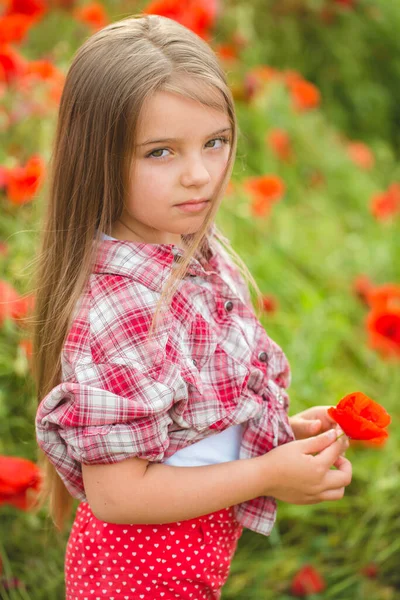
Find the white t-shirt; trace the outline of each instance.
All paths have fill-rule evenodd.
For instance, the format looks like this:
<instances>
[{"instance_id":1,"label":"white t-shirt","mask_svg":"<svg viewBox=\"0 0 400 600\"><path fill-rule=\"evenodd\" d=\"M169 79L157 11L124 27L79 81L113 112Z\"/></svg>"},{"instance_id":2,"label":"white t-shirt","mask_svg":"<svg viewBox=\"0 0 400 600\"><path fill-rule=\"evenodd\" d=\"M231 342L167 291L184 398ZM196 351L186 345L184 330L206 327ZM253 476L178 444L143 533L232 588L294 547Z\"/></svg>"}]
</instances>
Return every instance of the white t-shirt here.
<instances>
[{"instance_id":1,"label":"white t-shirt","mask_svg":"<svg viewBox=\"0 0 400 600\"><path fill-rule=\"evenodd\" d=\"M164 464L175 466L201 466L226 462L239 459L239 452L241 443L243 428L243 424L232 426L221 432L208 437L178 451L173 455L164 461ZM116 239L103 233L103 239Z\"/></svg>"}]
</instances>

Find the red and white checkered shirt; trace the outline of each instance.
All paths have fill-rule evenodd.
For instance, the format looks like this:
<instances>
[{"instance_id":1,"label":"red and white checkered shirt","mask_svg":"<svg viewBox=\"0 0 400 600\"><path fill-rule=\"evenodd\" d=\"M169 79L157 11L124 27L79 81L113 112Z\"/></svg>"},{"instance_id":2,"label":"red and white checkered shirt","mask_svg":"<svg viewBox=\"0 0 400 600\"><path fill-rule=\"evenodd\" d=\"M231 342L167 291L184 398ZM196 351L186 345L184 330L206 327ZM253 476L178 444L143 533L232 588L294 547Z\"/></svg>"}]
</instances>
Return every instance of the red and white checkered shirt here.
<instances>
[{"instance_id":1,"label":"red and white checkered shirt","mask_svg":"<svg viewBox=\"0 0 400 600\"><path fill-rule=\"evenodd\" d=\"M36 433L38 443L55 467L72 496L86 501L80 464L112 463L136 456L153 462L162 462L180 449L234 425L245 423L240 450L240 459L260 456L276 446L294 439L287 417L288 397L286 390L290 381L289 365L281 349L269 337L255 315L246 283L226 251L214 236L207 257L199 253L191 261L185 278L180 282L156 335L150 342L147 334L163 285L184 250L173 244L150 244L104 239L99 242L93 271L76 307L62 354L62 381L43 398L36 414ZM276 517L276 504L274 498L263 496L235 506L236 518L245 527L265 535L270 533Z\"/></svg>"}]
</instances>

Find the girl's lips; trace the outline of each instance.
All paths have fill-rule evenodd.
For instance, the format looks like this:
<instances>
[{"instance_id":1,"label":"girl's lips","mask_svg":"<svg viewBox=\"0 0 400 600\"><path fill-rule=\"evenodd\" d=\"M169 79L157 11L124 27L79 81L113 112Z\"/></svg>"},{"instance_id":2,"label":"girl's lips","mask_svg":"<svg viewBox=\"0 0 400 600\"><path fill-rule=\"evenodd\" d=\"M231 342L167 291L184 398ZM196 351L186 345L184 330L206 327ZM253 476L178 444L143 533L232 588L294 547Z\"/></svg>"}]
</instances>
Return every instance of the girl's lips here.
<instances>
[{"instance_id":1,"label":"girl's lips","mask_svg":"<svg viewBox=\"0 0 400 600\"><path fill-rule=\"evenodd\" d=\"M186 212L199 212L204 209L205 205L206 207L208 203L208 201L203 201L205 202L195 203L189 203L181 204L177 205L178 208Z\"/></svg>"}]
</instances>

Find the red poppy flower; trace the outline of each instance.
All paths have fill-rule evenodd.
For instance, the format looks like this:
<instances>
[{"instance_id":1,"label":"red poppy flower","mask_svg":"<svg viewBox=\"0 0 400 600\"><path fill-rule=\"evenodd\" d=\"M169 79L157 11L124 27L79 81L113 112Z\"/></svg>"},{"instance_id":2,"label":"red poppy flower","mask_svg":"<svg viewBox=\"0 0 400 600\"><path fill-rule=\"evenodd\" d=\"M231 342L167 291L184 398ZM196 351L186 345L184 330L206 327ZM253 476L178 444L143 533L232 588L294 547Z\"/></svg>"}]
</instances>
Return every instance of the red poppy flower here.
<instances>
[{"instance_id":1,"label":"red poppy flower","mask_svg":"<svg viewBox=\"0 0 400 600\"><path fill-rule=\"evenodd\" d=\"M376 287L371 286L366 292L366 298L369 305L375 309L379 308L389 310L400 308L400 285L391 283L387 283Z\"/></svg>"},{"instance_id":2,"label":"red poppy flower","mask_svg":"<svg viewBox=\"0 0 400 600\"><path fill-rule=\"evenodd\" d=\"M238 53L237 47L232 44L227 43L225 44L220 44L215 46L214 49L217 54L222 60L229 61L234 61L239 58Z\"/></svg>"},{"instance_id":3,"label":"red poppy flower","mask_svg":"<svg viewBox=\"0 0 400 600\"><path fill-rule=\"evenodd\" d=\"M99 30L106 26L109 22L109 20L103 5L96 1L92 2L92 3L76 8L73 14L77 20L89 26L94 30Z\"/></svg>"},{"instance_id":4,"label":"red poppy flower","mask_svg":"<svg viewBox=\"0 0 400 600\"><path fill-rule=\"evenodd\" d=\"M278 129L272 129L266 136L266 142L271 149L277 157L283 161L289 161L292 157L292 153L293 155L290 139L288 134L286 131L276 128Z\"/></svg>"},{"instance_id":5,"label":"red poppy flower","mask_svg":"<svg viewBox=\"0 0 400 600\"><path fill-rule=\"evenodd\" d=\"M25 70L25 60L9 45L6 44L0 47L0 82L3 81L8 84L17 78L23 75Z\"/></svg>"},{"instance_id":6,"label":"red poppy flower","mask_svg":"<svg viewBox=\"0 0 400 600\"><path fill-rule=\"evenodd\" d=\"M262 298L262 306L264 311L270 313L276 312L278 304L276 298L275 298L271 295L264 294Z\"/></svg>"},{"instance_id":7,"label":"red poppy flower","mask_svg":"<svg viewBox=\"0 0 400 600\"><path fill-rule=\"evenodd\" d=\"M252 199L251 208L254 215L261 217L267 216L269 213L273 203L280 200L284 194L285 188L284 182L279 177L272 175L264 175L266 176L250 177L245 180L244 185L245 190L250 193Z\"/></svg>"},{"instance_id":8,"label":"red poppy flower","mask_svg":"<svg viewBox=\"0 0 400 600\"><path fill-rule=\"evenodd\" d=\"M375 158L372 152L369 147L365 144L361 142L354 142L356 141L347 143L347 150L350 157L353 162L361 168L367 170L371 170L375 165Z\"/></svg>"},{"instance_id":9,"label":"red poppy flower","mask_svg":"<svg viewBox=\"0 0 400 600\"><path fill-rule=\"evenodd\" d=\"M355 440L363 440L384 439L388 437L388 433L385 429L391 421L391 417L383 407L361 392L354 392L343 397L336 407L329 407L328 413L339 425L346 435Z\"/></svg>"},{"instance_id":10,"label":"red poppy flower","mask_svg":"<svg viewBox=\"0 0 400 600\"><path fill-rule=\"evenodd\" d=\"M218 6L216 0L154 0L142 11L147 14L155 14L175 20L191 30L201 37L207 39L210 29L214 26L217 16Z\"/></svg>"},{"instance_id":11,"label":"red poppy flower","mask_svg":"<svg viewBox=\"0 0 400 600\"><path fill-rule=\"evenodd\" d=\"M46 3L42 0L9 0L7 11L6 10L5 15L17 14L21 14L26 15L38 21L47 11Z\"/></svg>"},{"instance_id":12,"label":"red poppy flower","mask_svg":"<svg viewBox=\"0 0 400 600\"><path fill-rule=\"evenodd\" d=\"M19 205L24 204L32 200L43 180L45 168L44 163L41 157L37 155L30 158L25 166L23 167L18 166L8 170L7 185L7 198L13 203Z\"/></svg>"},{"instance_id":13,"label":"red poppy flower","mask_svg":"<svg viewBox=\"0 0 400 600\"><path fill-rule=\"evenodd\" d=\"M370 440L357 440L351 439L350 442L352 447L377 449L381 448L386 444L387 440L387 438L374 438Z\"/></svg>"},{"instance_id":14,"label":"red poppy flower","mask_svg":"<svg viewBox=\"0 0 400 600\"><path fill-rule=\"evenodd\" d=\"M400 184L394 183L387 189L389 190L374 195L371 200L370 210L375 218L380 221L388 220L400 213Z\"/></svg>"},{"instance_id":15,"label":"red poppy flower","mask_svg":"<svg viewBox=\"0 0 400 600\"><path fill-rule=\"evenodd\" d=\"M36 494L39 490L41 482L41 473L39 467L34 463L29 460L18 457L0 455L0 505L5 504L10 504L22 510L28 510L33 507Z\"/></svg>"},{"instance_id":16,"label":"red poppy flower","mask_svg":"<svg viewBox=\"0 0 400 600\"><path fill-rule=\"evenodd\" d=\"M373 562L371 562L363 567L360 572L367 577L373 579L377 577L379 570L377 564Z\"/></svg>"},{"instance_id":17,"label":"red poppy flower","mask_svg":"<svg viewBox=\"0 0 400 600\"><path fill-rule=\"evenodd\" d=\"M395 306L386 308L380 305L373 307L367 317L366 325L369 336L369 343L370 347L378 351L386 358L400 358L400 308Z\"/></svg>"},{"instance_id":18,"label":"red poppy flower","mask_svg":"<svg viewBox=\"0 0 400 600\"><path fill-rule=\"evenodd\" d=\"M322 592L326 587L325 582L321 575L312 565L306 564L295 574L291 584L291 594L296 597L304 597Z\"/></svg>"},{"instance_id":19,"label":"red poppy flower","mask_svg":"<svg viewBox=\"0 0 400 600\"><path fill-rule=\"evenodd\" d=\"M26 68L26 75L34 75L41 79L46 80L52 79L54 77L59 75L59 71L51 61L44 59L28 62Z\"/></svg>"},{"instance_id":20,"label":"red poppy flower","mask_svg":"<svg viewBox=\"0 0 400 600\"><path fill-rule=\"evenodd\" d=\"M320 104L320 93L317 87L313 84L305 80L298 78L290 78L286 77L286 80L289 86L295 108L300 111L306 111L318 107Z\"/></svg>"},{"instance_id":21,"label":"red poppy flower","mask_svg":"<svg viewBox=\"0 0 400 600\"><path fill-rule=\"evenodd\" d=\"M275 82L281 80L281 74L274 68L267 65L256 65L249 70L245 75L243 86L243 95L245 100L249 102L260 94L270 82Z\"/></svg>"},{"instance_id":22,"label":"red poppy flower","mask_svg":"<svg viewBox=\"0 0 400 600\"><path fill-rule=\"evenodd\" d=\"M6 318L13 317L17 309L20 297L16 291L11 284L4 280L0 280L0 327Z\"/></svg>"},{"instance_id":23,"label":"red poppy flower","mask_svg":"<svg viewBox=\"0 0 400 600\"><path fill-rule=\"evenodd\" d=\"M29 294L23 297L20 296L10 283L5 280L0 280L0 327L2 326L6 318L10 318L16 321L22 320L33 311L35 299L33 294Z\"/></svg>"},{"instance_id":24,"label":"red poppy flower","mask_svg":"<svg viewBox=\"0 0 400 600\"><path fill-rule=\"evenodd\" d=\"M25 39L28 31L32 24L32 19L28 16L21 14L14 14L0 17L0 44L19 43Z\"/></svg>"},{"instance_id":25,"label":"red poppy flower","mask_svg":"<svg viewBox=\"0 0 400 600\"><path fill-rule=\"evenodd\" d=\"M30 339L24 339L19 342L19 345L22 349L26 356L29 362L32 358L32 351L33 347L32 340Z\"/></svg>"}]
</instances>

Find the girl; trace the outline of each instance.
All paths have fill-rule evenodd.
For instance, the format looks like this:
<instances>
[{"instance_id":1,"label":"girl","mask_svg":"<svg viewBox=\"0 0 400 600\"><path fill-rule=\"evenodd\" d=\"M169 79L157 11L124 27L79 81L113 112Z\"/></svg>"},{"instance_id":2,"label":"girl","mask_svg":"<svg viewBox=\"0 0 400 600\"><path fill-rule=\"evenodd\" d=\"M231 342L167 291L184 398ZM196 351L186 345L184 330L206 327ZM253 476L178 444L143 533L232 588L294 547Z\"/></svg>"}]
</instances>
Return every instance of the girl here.
<instances>
[{"instance_id":1,"label":"girl","mask_svg":"<svg viewBox=\"0 0 400 600\"><path fill-rule=\"evenodd\" d=\"M343 456L347 438L339 438L325 407L316 407L288 419L289 366L281 349L268 337L253 309L247 284L257 287L249 272L213 223L229 179L236 150L237 128L232 97L216 57L208 45L191 31L171 20L156 16L135 16L107 26L86 41L75 56L65 82L52 161L50 195L42 240L36 304L35 367L39 401L36 422L37 441L46 459L46 490L54 522L61 529L73 498L80 500L65 555L66 599L219 599L243 526L267 536L274 524L276 499L301 505L341 498L351 478L351 465Z\"/></svg>"}]
</instances>

